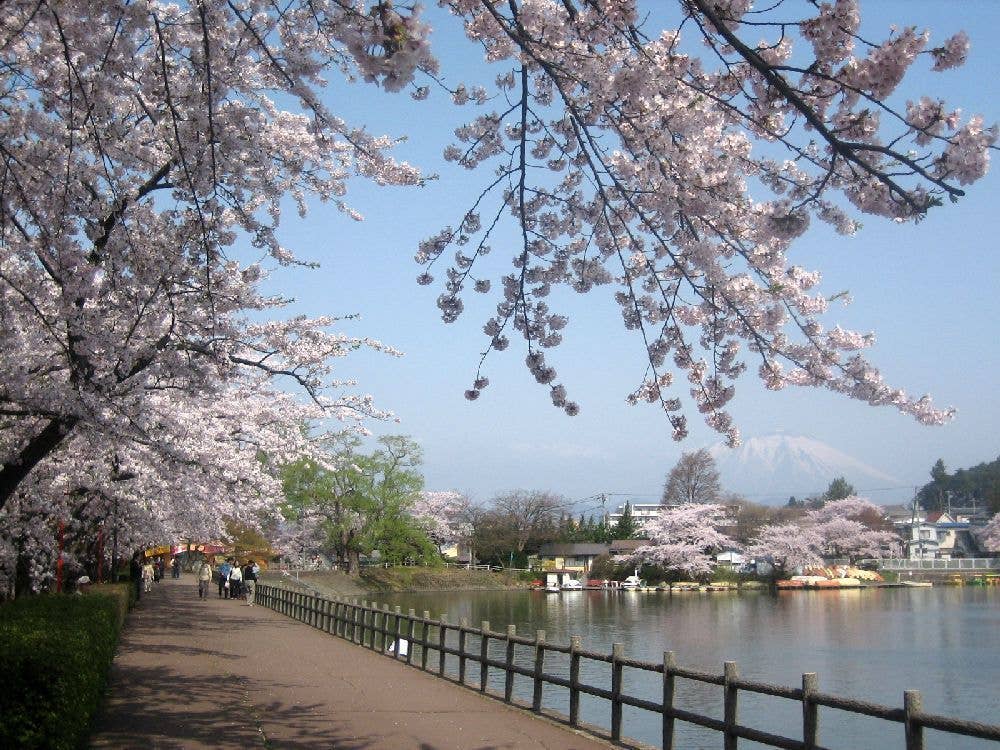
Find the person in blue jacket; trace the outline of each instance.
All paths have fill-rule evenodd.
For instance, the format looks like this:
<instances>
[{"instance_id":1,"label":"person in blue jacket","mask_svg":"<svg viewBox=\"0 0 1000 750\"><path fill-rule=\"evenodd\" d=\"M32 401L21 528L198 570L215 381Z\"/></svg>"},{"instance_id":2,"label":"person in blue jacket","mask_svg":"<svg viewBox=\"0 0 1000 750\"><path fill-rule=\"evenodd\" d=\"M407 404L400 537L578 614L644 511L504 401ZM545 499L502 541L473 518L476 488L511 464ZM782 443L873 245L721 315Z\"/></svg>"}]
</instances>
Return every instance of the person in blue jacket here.
<instances>
[{"instance_id":1,"label":"person in blue jacket","mask_svg":"<svg viewBox=\"0 0 1000 750\"><path fill-rule=\"evenodd\" d=\"M228 586L229 580L229 575L232 569L232 558L227 558L225 562L219 567L219 579L218 584L219 598L229 598L230 592Z\"/></svg>"}]
</instances>

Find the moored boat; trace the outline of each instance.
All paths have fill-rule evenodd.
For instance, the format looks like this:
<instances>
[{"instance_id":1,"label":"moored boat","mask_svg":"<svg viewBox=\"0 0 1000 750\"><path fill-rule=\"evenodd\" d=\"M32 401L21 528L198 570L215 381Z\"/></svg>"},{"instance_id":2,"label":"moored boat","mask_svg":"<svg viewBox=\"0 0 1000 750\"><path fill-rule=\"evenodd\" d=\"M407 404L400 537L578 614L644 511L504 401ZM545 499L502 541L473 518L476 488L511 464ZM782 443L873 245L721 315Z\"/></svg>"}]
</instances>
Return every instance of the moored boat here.
<instances>
[{"instance_id":1,"label":"moored boat","mask_svg":"<svg viewBox=\"0 0 1000 750\"><path fill-rule=\"evenodd\" d=\"M698 590L699 586L698 582L686 581L679 581L671 584L671 591L694 591Z\"/></svg>"},{"instance_id":2,"label":"moored boat","mask_svg":"<svg viewBox=\"0 0 1000 750\"><path fill-rule=\"evenodd\" d=\"M805 581L792 579L777 580L775 586L779 589L805 589Z\"/></svg>"}]
</instances>

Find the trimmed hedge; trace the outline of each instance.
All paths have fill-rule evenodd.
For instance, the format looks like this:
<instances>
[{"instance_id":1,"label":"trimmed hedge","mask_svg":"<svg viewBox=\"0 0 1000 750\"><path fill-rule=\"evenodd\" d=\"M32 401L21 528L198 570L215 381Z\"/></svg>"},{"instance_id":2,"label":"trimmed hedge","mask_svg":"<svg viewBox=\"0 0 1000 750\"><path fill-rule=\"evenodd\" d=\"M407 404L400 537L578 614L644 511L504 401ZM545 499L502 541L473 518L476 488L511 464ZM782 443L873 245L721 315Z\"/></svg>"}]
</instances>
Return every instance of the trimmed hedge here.
<instances>
[{"instance_id":1,"label":"trimmed hedge","mask_svg":"<svg viewBox=\"0 0 1000 750\"><path fill-rule=\"evenodd\" d=\"M103 698L108 674L121 628L130 603L131 587L120 585L98 586L86 595L44 595L19 599L0 605L0 735L0 747L74 750L86 744L92 720Z\"/></svg>"}]
</instances>

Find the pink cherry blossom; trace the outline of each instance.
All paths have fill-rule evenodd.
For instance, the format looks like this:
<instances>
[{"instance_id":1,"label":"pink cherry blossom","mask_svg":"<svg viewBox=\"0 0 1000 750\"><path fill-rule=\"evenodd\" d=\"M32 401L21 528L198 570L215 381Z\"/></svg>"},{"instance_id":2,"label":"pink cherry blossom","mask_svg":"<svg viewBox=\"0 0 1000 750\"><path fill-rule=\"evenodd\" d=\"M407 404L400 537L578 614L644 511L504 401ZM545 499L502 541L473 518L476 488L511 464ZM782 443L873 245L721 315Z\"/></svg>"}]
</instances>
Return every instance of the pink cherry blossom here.
<instances>
[{"instance_id":1,"label":"pink cherry blossom","mask_svg":"<svg viewBox=\"0 0 1000 750\"><path fill-rule=\"evenodd\" d=\"M719 526L724 524L726 519L724 506L716 504L686 503L672 508L664 508L658 517L645 525L642 532L650 537L650 543L635 550L634 559L670 570L676 570L699 576L710 573L714 566L714 554L736 545L732 539L718 530Z\"/></svg>"}]
</instances>

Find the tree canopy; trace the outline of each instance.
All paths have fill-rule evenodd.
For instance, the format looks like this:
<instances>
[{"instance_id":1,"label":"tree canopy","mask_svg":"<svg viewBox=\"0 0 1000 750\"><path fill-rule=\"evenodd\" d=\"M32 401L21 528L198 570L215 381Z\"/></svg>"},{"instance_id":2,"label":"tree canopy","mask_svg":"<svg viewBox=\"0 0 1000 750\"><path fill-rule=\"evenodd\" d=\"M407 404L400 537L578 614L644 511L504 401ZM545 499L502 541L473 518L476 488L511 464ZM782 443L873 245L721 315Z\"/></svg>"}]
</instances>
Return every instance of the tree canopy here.
<instances>
[{"instance_id":1,"label":"tree canopy","mask_svg":"<svg viewBox=\"0 0 1000 750\"><path fill-rule=\"evenodd\" d=\"M992 462L986 462L967 468L961 468L952 473L948 472L942 459L938 459L930 471L932 481L920 488L917 493L918 502L926 511L944 510L950 505L965 508L976 506L991 513L1000 513L1000 456Z\"/></svg>"},{"instance_id":2,"label":"tree canopy","mask_svg":"<svg viewBox=\"0 0 1000 750\"><path fill-rule=\"evenodd\" d=\"M668 474L660 502L665 505L678 505L688 503L715 503L720 499L721 491L718 471L714 460L709 451L703 448L696 451L683 453L675 465Z\"/></svg>"},{"instance_id":3,"label":"tree canopy","mask_svg":"<svg viewBox=\"0 0 1000 750\"><path fill-rule=\"evenodd\" d=\"M312 460L301 460L284 467L286 501L281 508L285 522L280 544L289 553L328 553L349 573L358 573L361 556L377 555L381 559L394 562L431 560L435 552L434 545L412 512L423 485L423 478L419 471L421 451L413 441L399 435L380 438L380 449L364 453L356 440L343 441L322 465Z\"/></svg>"},{"instance_id":4,"label":"tree canopy","mask_svg":"<svg viewBox=\"0 0 1000 750\"><path fill-rule=\"evenodd\" d=\"M42 577L54 554L53 519L73 519L89 532L111 517L130 541L220 531L223 515L242 520L281 502L279 466L299 458L320 460L301 423L333 417L346 423L384 415L333 365L363 346L393 353L379 342L337 334L335 317L279 319L284 300L264 294L262 280L297 257L279 238L282 212L321 201L356 219L345 193L352 177L383 185L417 186L426 178L420 169L392 158L393 140L346 121L334 89L360 82L423 99L444 83L418 6L324 0L89 1L9 0L0 19L0 468L1 561L30 555ZM549 357L569 322L553 291L611 289L626 328L642 337L647 374L628 397L662 406L677 440L687 435L686 413L695 410L733 445L740 437L727 408L741 374L754 369L769 389L815 385L938 424L951 414L891 386L860 354L874 339L824 321L831 298L817 291L819 274L793 262L788 250L814 219L850 234L861 214L915 221L985 175L997 130L923 91L897 95L910 68L925 64L936 72L963 64L970 42L963 32L939 41L902 23L883 40L861 37L858 0L816 4L779 1L753 12L747 0L681 0L671 12L632 0L453 0L442 7L500 73L489 89L454 84L447 92L456 105L475 108L443 157L482 174L483 189L440 232L416 244L421 284L442 283L438 304L445 322L459 317L468 291L492 295L496 310L485 323L486 351L466 396L474 400L488 384L484 362L519 338L529 371L568 415L579 410ZM485 261L506 222L519 238L501 271Z\"/></svg>"}]
</instances>

